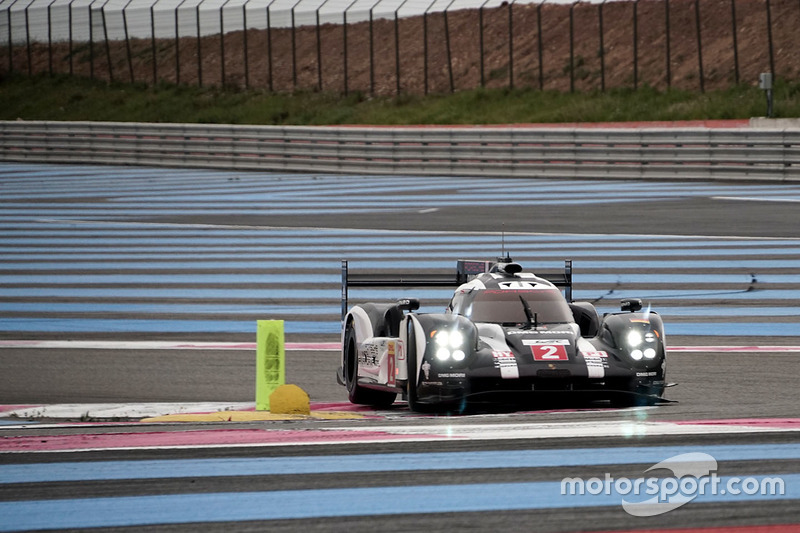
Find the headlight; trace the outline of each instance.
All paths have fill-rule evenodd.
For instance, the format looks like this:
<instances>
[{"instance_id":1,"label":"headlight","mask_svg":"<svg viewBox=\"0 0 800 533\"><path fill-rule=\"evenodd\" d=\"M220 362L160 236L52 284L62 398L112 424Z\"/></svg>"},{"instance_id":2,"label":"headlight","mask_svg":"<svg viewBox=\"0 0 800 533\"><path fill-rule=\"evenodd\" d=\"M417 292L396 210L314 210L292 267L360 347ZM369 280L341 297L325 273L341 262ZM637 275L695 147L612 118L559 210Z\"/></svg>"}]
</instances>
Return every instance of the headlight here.
<instances>
[{"instance_id":1,"label":"headlight","mask_svg":"<svg viewBox=\"0 0 800 533\"><path fill-rule=\"evenodd\" d=\"M655 358L656 354L656 350L652 348L646 348L643 353L644 357L648 359L652 359Z\"/></svg>"},{"instance_id":2,"label":"headlight","mask_svg":"<svg viewBox=\"0 0 800 533\"><path fill-rule=\"evenodd\" d=\"M451 358L455 361L462 361L466 358L466 354L462 348L465 342L465 337L463 333L457 330L449 331L441 330L433 333L433 340L436 346L434 354L437 360L441 361L445 361Z\"/></svg>"},{"instance_id":3,"label":"headlight","mask_svg":"<svg viewBox=\"0 0 800 533\"><path fill-rule=\"evenodd\" d=\"M463 335L460 331L456 330L450 333L449 338L449 343L450 347L455 349L459 348L463 345L464 339Z\"/></svg>"},{"instance_id":4,"label":"headlight","mask_svg":"<svg viewBox=\"0 0 800 533\"><path fill-rule=\"evenodd\" d=\"M443 361L447 360L450 356L450 351L446 348L441 347L437 350L435 355L438 360Z\"/></svg>"},{"instance_id":5,"label":"headlight","mask_svg":"<svg viewBox=\"0 0 800 533\"><path fill-rule=\"evenodd\" d=\"M630 352L631 357L635 360L641 360L643 357L643 353L641 350L635 349Z\"/></svg>"},{"instance_id":6,"label":"headlight","mask_svg":"<svg viewBox=\"0 0 800 533\"><path fill-rule=\"evenodd\" d=\"M632 347L637 347L641 345L644 339L643 338L642 333L636 330L633 330L628 333L627 338L628 345Z\"/></svg>"}]
</instances>

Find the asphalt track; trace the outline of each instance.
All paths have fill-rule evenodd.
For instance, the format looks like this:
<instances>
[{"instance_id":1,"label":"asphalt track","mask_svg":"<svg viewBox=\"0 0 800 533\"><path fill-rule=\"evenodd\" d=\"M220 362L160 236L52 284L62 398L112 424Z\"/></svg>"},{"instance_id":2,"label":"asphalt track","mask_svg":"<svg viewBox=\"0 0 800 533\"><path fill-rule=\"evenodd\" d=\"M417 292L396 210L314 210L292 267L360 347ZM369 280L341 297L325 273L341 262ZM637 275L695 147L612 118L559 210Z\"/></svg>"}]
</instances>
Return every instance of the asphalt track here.
<instances>
[{"instance_id":1,"label":"asphalt track","mask_svg":"<svg viewBox=\"0 0 800 533\"><path fill-rule=\"evenodd\" d=\"M325 228L490 233L496 241L499 220L507 231L579 235L627 235L658 248L651 236L701 236L732 240L737 246L753 238L767 252L737 260L731 243L720 260L721 269L705 265L688 270L697 282L676 281L668 290L696 295L713 288L732 294L698 302L701 296L671 297L660 302L667 308L762 309L742 319L733 312L714 323L704 314L695 320L709 328L704 334L669 335L671 346L697 349L670 353L668 377L680 385L669 389L670 404L648 408L612 409L605 406L543 404L541 409L433 417L414 416L401 404L382 412L346 410L344 392L333 380L338 355L331 351L302 349L287 352L287 381L303 386L317 408L350 413L351 418L227 422L4 420L0 430L0 530L43 529L143 529L159 531L221 530L417 531L422 530L597 531L678 528L731 530L762 526L761 531L779 532L800 530L800 419L795 396L800 364L796 297L741 292L741 283L715 279L716 274L749 274L746 261L776 262L758 272L766 290L788 293L800 287L799 268L779 263L799 255L798 188L776 184L676 184L669 194L664 184L615 183L616 190L639 188L644 196L576 204L566 199L543 202L525 198L449 207L444 193L432 199L430 186L442 191L442 181L420 180L403 208L355 213L343 207L320 208L314 216L264 207L237 210L233 201L223 213L199 213L168 206L156 216L150 211L91 213L91 220L184 227L199 224L217 227ZM252 402L254 395L254 355L249 349L198 348L164 349L101 347L104 340L215 340L221 345L253 341L252 333L175 331L133 332L92 330L90 323L102 317L80 309L11 311L18 305L39 304L44 298L32 289L61 290L60 270L49 282L10 277L27 275L32 253L43 266L41 246L67 262L55 243L35 244L40 234L21 231L29 219L41 220L46 212L77 225L88 204L110 202L80 191L54 194L26 210L24 194L10 198L6 181L0 206L6 237L21 234L7 249L1 289L7 328L0 331L0 340L100 341L100 348L0 347L0 404L15 405L165 402ZM668 477L668 471L645 472L658 462L686 453L706 453L716 458L721 479L781 477L785 483L784 495L703 494L672 511L648 517L634 516L622 508L623 493L565 496L558 491L561 479ZM315 319L305 307L300 313L311 329L287 334L290 341L336 342L336 335L315 329ZM336 181L348 189L341 205L359 207L358 177ZM98 175L78 167L36 167L47 176ZM35 330L46 318L71 327L70 318L88 325L68 331ZM581 182L555 196L577 196L603 182ZM668 268L637 269L634 263L622 272L666 275ZM698 260L718 243L669 264ZM119 298L120 305L143 304L147 297ZM76 283L78 289L98 288L117 282ZM110 264L107 269L126 276L134 269ZM207 186L187 178L184 192ZM63 275L93 275L77 265ZM784 325L776 335L765 334L773 321ZM602 290L603 278L598 278L583 290ZM21 286L32 292L30 297L13 295ZM77 305L66 295L53 303ZM74 251L90 253L90 246L77 244ZM364 253L379 255L377 244ZM400 244L396 256L409 252ZM160 311L153 319L171 318ZM640 291L648 284L631 282Z\"/></svg>"}]
</instances>

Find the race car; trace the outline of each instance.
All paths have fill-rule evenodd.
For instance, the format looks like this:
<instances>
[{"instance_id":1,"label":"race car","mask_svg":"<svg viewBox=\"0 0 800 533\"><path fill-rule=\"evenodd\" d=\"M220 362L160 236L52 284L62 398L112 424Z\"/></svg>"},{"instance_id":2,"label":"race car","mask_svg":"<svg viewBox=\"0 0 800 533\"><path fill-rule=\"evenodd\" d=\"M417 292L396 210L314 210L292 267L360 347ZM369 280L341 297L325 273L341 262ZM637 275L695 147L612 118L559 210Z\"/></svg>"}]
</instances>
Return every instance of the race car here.
<instances>
[{"instance_id":1,"label":"race car","mask_svg":"<svg viewBox=\"0 0 800 533\"><path fill-rule=\"evenodd\" d=\"M593 303L572 301L572 262L566 261L563 273L535 275L507 256L493 261L458 261L455 276L405 275L390 279L370 274L359 276L349 272L347 260L342 262L342 357L336 380L347 388L350 402L382 408L394 403L399 393L413 412L460 412L482 404L554 406L547 398L562 397L609 401L628 405L657 403L664 397L666 364L664 326L660 316L648 308L643 311L641 299L621 300L621 311L600 316ZM458 286L443 313L419 313L419 300L410 297L391 303L362 303L347 309L348 287L403 286L442 286Z\"/></svg>"}]
</instances>

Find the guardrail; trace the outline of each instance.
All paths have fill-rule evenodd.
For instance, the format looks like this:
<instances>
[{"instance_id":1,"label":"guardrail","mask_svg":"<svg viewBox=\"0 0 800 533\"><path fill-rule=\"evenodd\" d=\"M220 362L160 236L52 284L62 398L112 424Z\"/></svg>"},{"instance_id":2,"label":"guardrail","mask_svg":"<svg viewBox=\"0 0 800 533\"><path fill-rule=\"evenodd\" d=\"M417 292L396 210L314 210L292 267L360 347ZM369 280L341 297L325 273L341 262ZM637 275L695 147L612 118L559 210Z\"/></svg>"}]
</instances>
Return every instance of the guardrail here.
<instances>
[{"instance_id":1,"label":"guardrail","mask_svg":"<svg viewBox=\"0 0 800 533\"><path fill-rule=\"evenodd\" d=\"M681 179L728 179L800 181L800 129L784 130L681 128L647 129L449 127L418 128L398 127L312 127L80 122L52 122L0 121L0 160L70 163L141 165L307 172L515 177Z\"/></svg>"}]
</instances>

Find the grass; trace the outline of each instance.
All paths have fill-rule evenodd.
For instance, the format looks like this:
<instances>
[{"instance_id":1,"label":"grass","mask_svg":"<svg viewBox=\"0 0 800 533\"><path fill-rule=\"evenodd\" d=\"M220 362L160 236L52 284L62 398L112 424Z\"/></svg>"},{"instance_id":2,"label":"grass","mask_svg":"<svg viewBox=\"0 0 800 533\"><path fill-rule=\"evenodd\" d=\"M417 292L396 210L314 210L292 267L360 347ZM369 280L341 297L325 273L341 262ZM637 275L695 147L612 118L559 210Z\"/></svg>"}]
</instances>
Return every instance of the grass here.
<instances>
[{"instance_id":1,"label":"grass","mask_svg":"<svg viewBox=\"0 0 800 533\"><path fill-rule=\"evenodd\" d=\"M480 89L444 95L385 97L371 98L358 92L345 96L328 93L304 92L292 94L271 94L263 90L245 90L163 84L153 87L137 84L109 83L68 76L12 76L0 79L1 120L124 121L149 122L302 125L369 124L401 125L408 124L485 124L742 119L766 115L766 102L764 91L744 85L725 90L702 93L680 90L660 91L646 87L636 91L625 89L575 94L527 89ZM800 117L800 82L777 82L775 93L775 117Z\"/></svg>"}]
</instances>

